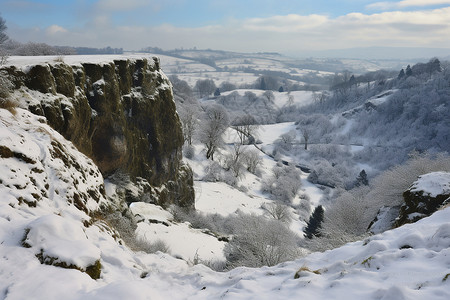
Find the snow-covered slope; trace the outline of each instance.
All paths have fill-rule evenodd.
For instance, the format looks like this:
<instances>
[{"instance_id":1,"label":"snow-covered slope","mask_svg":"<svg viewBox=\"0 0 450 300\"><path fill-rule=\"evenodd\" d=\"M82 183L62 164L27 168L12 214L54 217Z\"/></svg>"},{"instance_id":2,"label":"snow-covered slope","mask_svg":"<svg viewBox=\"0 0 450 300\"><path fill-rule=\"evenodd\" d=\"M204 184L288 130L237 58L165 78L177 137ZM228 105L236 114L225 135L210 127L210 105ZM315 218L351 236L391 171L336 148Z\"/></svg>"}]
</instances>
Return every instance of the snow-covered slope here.
<instances>
[{"instance_id":1,"label":"snow-covered slope","mask_svg":"<svg viewBox=\"0 0 450 300\"><path fill-rule=\"evenodd\" d=\"M47 125L43 119L19 108L15 115L0 108L1 181L0 193L0 299L22 299L294 299L450 299L450 207L418 222L374 236L363 242L357 242L327 252L311 254L301 259L269 268L238 268L225 273L217 273L202 265L190 266L187 262L162 253L150 254L132 251L113 238L113 234L103 220L88 216L107 201L103 193L103 180L95 165ZM101 264L100 278L95 280L83 271L97 262ZM141 208L140 213L147 218L169 218L163 212ZM65 267L75 265L79 270Z\"/></svg>"}]
</instances>

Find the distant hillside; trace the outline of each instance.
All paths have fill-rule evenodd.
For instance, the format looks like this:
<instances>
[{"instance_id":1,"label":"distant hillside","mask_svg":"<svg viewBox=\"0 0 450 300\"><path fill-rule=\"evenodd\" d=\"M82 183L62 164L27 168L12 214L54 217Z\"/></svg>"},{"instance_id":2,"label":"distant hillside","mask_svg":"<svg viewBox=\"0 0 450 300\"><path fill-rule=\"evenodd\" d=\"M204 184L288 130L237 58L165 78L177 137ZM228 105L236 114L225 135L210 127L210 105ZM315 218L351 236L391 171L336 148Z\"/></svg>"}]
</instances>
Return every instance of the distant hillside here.
<instances>
[{"instance_id":1,"label":"distant hillside","mask_svg":"<svg viewBox=\"0 0 450 300\"><path fill-rule=\"evenodd\" d=\"M308 57L331 58L346 58L368 60L403 60L419 61L433 57L437 57L445 59L450 56L450 49L444 48L430 48L408 47L366 47L362 48L335 49L300 53L292 53L292 56L299 57Z\"/></svg>"}]
</instances>

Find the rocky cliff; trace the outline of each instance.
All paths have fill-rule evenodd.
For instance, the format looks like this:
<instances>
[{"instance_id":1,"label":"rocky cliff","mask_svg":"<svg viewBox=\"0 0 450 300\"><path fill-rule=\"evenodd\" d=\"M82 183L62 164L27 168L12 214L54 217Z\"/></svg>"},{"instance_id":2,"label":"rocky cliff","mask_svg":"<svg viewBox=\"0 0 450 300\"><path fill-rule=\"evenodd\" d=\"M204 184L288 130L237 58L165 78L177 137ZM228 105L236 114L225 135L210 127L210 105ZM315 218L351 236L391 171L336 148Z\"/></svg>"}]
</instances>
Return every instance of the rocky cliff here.
<instances>
[{"instance_id":1,"label":"rocky cliff","mask_svg":"<svg viewBox=\"0 0 450 300\"><path fill-rule=\"evenodd\" d=\"M50 62L21 66L12 65L4 68L16 87L12 97L23 107L38 115L45 116L49 125L55 129L74 144L80 151L93 159L105 177L121 172L129 175L132 181L141 183L146 193L150 195L152 201L163 206L172 203L187 207L193 207L194 195L192 180L192 172L189 167L183 164L181 149L183 139L180 122L176 111L170 82L162 72L157 58L132 58L120 57L109 61L97 62L80 61L76 63Z\"/></svg>"}]
</instances>

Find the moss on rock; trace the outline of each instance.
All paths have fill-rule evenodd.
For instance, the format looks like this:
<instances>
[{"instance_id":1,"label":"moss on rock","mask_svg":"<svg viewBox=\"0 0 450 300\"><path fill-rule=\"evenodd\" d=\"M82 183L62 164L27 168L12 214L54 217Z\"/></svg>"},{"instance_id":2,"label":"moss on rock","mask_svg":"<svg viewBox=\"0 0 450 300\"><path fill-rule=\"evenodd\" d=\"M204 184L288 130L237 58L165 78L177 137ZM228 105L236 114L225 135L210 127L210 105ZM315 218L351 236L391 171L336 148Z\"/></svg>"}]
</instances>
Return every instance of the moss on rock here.
<instances>
[{"instance_id":1,"label":"moss on rock","mask_svg":"<svg viewBox=\"0 0 450 300\"><path fill-rule=\"evenodd\" d=\"M192 178L192 171L181 163L183 138L180 119L177 114L170 83L160 69L159 59L148 60L144 58L134 60L120 59L106 64L83 63L82 65L70 66L63 63L32 66L27 73L13 67L8 69L16 87L24 86L42 93L51 93L57 96L42 98L40 103L29 103L29 108L33 113L45 116L49 124L66 138L72 141L79 150L93 159L105 177L119 170L127 172L133 181L138 177L145 178L152 187L165 187L160 194L162 203L176 203L183 206L193 207L194 197Z\"/></svg>"}]
</instances>

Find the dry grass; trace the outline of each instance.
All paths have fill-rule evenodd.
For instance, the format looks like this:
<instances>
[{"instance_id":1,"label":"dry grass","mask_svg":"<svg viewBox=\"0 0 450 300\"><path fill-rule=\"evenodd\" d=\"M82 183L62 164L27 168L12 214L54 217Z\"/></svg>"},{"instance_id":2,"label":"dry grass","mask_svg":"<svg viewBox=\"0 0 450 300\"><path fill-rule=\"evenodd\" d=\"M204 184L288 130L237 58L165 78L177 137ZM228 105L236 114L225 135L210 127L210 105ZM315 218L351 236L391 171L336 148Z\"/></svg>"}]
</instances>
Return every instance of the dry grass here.
<instances>
[{"instance_id":1,"label":"dry grass","mask_svg":"<svg viewBox=\"0 0 450 300\"><path fill-rule=\"evenodd\" d=\"M305 266L303 266L295 273L294 278L294 279L298 279L298 278L302 277L301 274L302 273L306 272L311 273L318 275L322 274L320 269L316 270L312 270Z\"/></svg>"},{"instance_id":2,"label":"dry grass","mask_svg":"<svg viewBox=\"0 0 450 300\"><path fill-rule=\"evenodd\" d=\"M64 63L64 55L58 55L54 60L54 62L60 63Z\"/></svg>"},{"instance_id":3,"label":"dry grass","mask_svg":"<svg viewBox=\"0 0 450 300\"><path fill-rule=\"evenodd\" d=\"M0 99L0 108L1 108L5 109L9 111L14 115L17 113L16 108L18 107L18 103L10 99L6 98L7 99Z\"/></svg>"}]
</instances>

